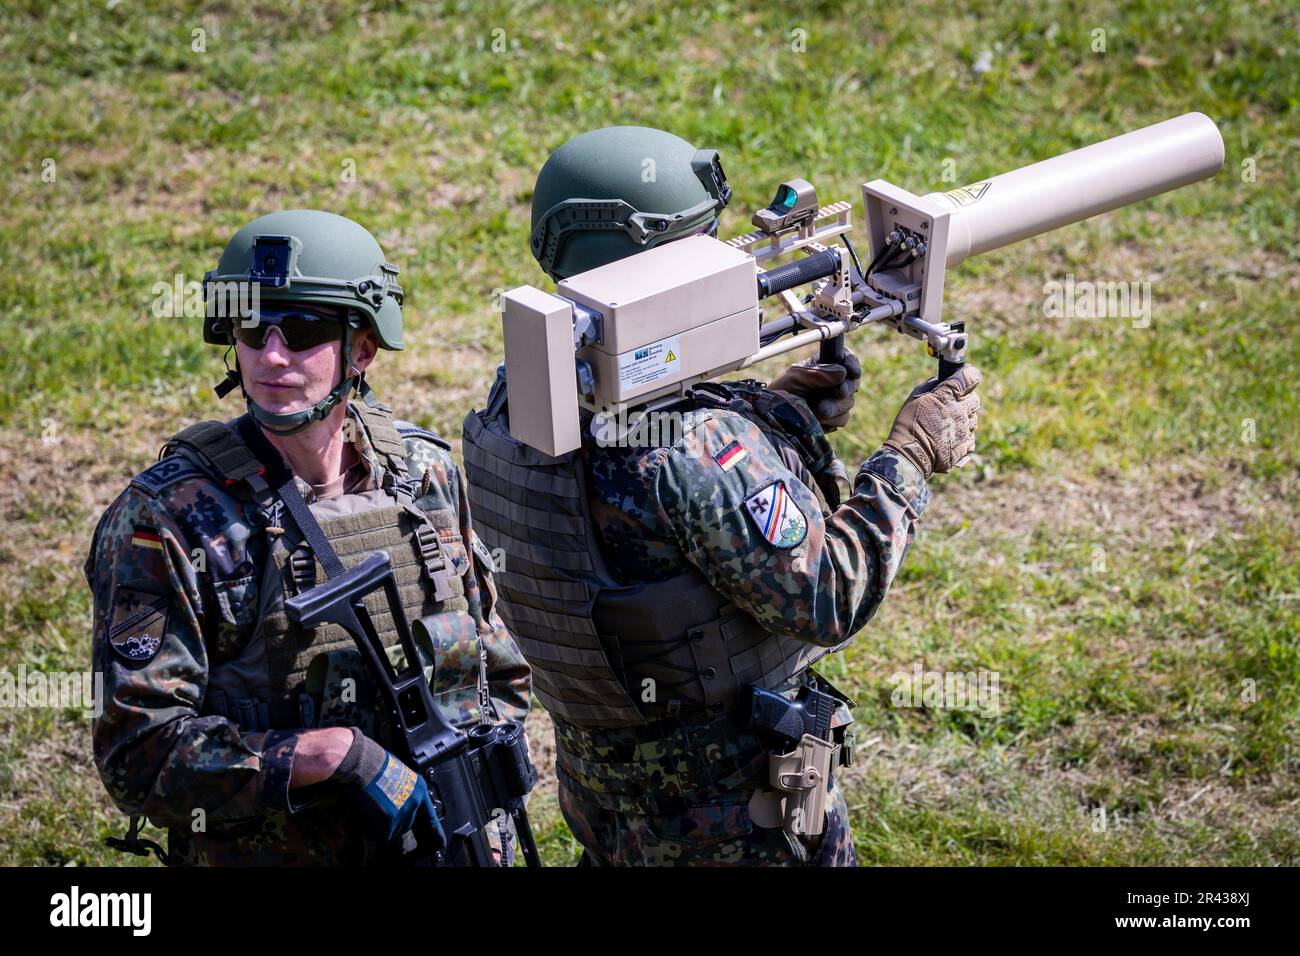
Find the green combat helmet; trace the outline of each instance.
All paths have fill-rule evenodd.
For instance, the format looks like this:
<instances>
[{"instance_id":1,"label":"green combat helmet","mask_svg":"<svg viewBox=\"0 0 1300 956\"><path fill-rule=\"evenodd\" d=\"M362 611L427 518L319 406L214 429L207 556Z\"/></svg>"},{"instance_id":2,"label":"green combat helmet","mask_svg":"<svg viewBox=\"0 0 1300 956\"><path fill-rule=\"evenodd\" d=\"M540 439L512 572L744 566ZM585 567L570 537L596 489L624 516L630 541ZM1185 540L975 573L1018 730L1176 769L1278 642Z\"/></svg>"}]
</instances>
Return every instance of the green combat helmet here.
<instances>
[{"instance_id":1,"label":"green combat helmet","mask_svg":"<svg viewBox=\"0 0 1300 956\"><path fill-rule=\"evenodd\" d=\"M609 127L580 134L560 146L549 158L537 177L532 206L531 251L544 271L557 281L692 233L704 231L716 232L718 216L732 196L716 150L695 148L681 138L661 130L642 127Z\"/></svg>"},{"instance_id":2,"label":"green combat helmet","mask_svg":"<svg viewBox=\"0 0 1300 956\"><path fill-rule=\"evenodd\" d=\"M309 305L341 307L348 318L343 325L343 380L325 398L310 409L292 413L272 413L261 408L244 392L251 415L275 434L290 435L327 416L355 388L368 402L373 398L362 374L350 366L353 330L371 324L382 349L402 349L402 288L396 283L397 268L387 262L378 242L365 228L347 218L318 210L287 210L260 217L239 230L226 247L216 268L205 275L203 285L205 303L204 342L233 346L233 322L256 320L257 309ZM242 384L237 360L236 367L216 389L219 398Z\"/></svg>"}]
</instances>

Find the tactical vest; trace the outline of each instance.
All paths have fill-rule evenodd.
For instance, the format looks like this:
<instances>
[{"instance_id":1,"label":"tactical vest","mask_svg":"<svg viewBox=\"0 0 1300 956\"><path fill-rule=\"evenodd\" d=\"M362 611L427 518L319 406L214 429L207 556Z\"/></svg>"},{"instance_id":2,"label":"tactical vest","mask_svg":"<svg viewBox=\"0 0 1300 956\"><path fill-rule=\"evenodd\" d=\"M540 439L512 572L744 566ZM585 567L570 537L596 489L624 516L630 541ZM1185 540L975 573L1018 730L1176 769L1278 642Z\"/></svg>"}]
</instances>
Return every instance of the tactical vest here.
<instances>
[{"instance_id":1,"label":"tactical vest","mask_svg":"<svg viewBox=\"0 0 1300 956\"><path fill-rule=\"evenodd\" d=\"M473 411L465 418L463 446L474 527L490 548L501 548L507 559L496 576L499 610L531 667L534 693L556 720L584 728L622 728L652 725L667 717L716 719L734 711L740 687L750 684L776 689L831 650L770 633L716 589L694 567L664 581L624 584L614 580L600 553L590 513L584 464L578 451L554 458L515 440L510 434L500 379L486 411ZM721 404L742 412L767 432L780 427L726 391L687 400L697 406Z\"/></svg>"},{"instance_id":2,"label":"tactical vest","mask_svg":"<svg viewBox=\"0 0 1300 956\"><path fill-rule=\"evenodd\" d=\"M188 427L171 439L164 453L179 452L230 486L244 485L261 508L269 544L268 557L258 574L257 608L244 608L233 602L228 584L214 589L222 617L253 629L235 658L212 665L201 713L226 716L246 731L355 724L373 735L376 704L355 643L340 626L329 624L305 630L289 622L283 600L325 580L324 569L263 478L263 467L231 424L209 420ZM385 468L381 488L310 502L309 507L346 570L379 549L389 552L407 620L426 624L414 631L427 636L425 669L440 705L454 707L459 699L473 695L482 707L486 684L477 641L478 627L467 622L469 606L462 576L470 567L466 543L460 540L456 515L451 511L417 506L418 486L409 476L404 446L385 406L354 403L361 425ZM396 627L382 590L366 596L365 603L386 647L400 660ZM472 654L456 653L468 666L460 673L436 668L443 656L438 637L454 647L472 635ZM338 693L345 678L352 678L351 695Z\"/></svg>"}]
</instances>

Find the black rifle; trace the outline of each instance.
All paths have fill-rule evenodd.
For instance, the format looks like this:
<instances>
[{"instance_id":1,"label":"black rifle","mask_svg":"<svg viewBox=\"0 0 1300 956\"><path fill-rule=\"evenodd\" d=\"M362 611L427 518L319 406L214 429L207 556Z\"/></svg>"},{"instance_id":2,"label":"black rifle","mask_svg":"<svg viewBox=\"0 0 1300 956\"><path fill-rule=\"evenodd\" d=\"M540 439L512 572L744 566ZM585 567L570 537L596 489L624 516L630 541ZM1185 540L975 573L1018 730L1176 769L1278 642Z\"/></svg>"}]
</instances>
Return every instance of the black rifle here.
<instances>
[{"instance_id":1,"label":"black rifle","mask_svg":"<svg viewBox=\"0 0 1300 956\"><path fill-rule=\"evenodd\" d=\"M379 550L352 568L284 602L290 622L307 629L328 622L341 626L353 638L388 709L396 740L380 741L426 781L442 827L423 826L412 832L417 846L401 858L405 864L444 865L465 860L475 866L492 866L494 861L482 829L494 819L494 811L502 810L511 815L527 866L541 865L523 800L538 778L530 761L523 726L517 722L476 726L466 733L449 724L434 703L400 598L389 554ZM389 659L362 599L381 587L384 591L405 657L405 669L398 673Z\"/></svg>"}]
</instances>

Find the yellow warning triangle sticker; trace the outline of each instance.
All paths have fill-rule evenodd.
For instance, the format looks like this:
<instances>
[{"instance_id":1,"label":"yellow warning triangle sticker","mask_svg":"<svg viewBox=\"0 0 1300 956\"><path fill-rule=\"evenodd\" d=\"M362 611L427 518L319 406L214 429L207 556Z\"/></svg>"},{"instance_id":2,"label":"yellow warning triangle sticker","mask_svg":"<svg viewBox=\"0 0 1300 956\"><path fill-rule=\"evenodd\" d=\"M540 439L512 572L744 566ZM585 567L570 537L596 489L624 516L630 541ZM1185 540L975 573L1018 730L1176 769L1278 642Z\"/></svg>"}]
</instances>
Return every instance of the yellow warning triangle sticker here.
<instances>
[{"instance_id":1,"label":"yellow warning triangle sticker","mask_svg":"<svg viewBox=\"0 0 1300 956\"><path fill-rule=\"evenodd\" d=\"M966 206L979 201L991 186L991 181L981 181L943 193L947 197L958 206Z\"/></svg>"},{"instance_id":2,"label":"yellow warning triangle sticker","mask_svg":"<svg viewBox=\"0 0 1300 956\"><path fill-rule=\"evenodd\" d=\"M667 354L665 361L666 363L675 361L677 360L675 354L670 350Z\"/></svg>"}]
</instances>

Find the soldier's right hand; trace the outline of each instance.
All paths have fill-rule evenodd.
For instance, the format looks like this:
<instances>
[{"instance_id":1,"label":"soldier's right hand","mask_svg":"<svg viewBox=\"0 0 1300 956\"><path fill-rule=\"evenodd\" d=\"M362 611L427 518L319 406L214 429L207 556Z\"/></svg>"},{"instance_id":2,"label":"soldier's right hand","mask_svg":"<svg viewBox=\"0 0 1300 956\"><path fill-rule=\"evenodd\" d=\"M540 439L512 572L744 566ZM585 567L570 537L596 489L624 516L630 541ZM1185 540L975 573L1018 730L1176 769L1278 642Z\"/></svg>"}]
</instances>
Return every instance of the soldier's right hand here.
<instances>
[{"instance_id":1,"label":"soldier's right hand","mask_svg":"<svg viewBox=\"0 0 1300 956\"><path fill-rule=\"evenodd\" d=\"M354 728L354 743L330 780L342 785L344 796L355 808L368 837L383 844L392 843L417 826L426 825L441 834L442 826L424 780L395 756Z\"/></svg>"},{"instance_id":2,"label":"soldier's right hand","mask_svg":"<svg viewBox=\"0 0 1300 956\"><path fill-rule=\"evenodd\" d=\"M976 390L981 380L981 374L975 366L965 365L961 370L942 382L931 379L915 389L903 404L884 445L897 451L914 463L927 479L934 473L945 473L973 452L980 400Z\"/></svg>"},{"instance_id":3,"label":"soldier's right hand","mask_svg":"<svg viewBox=\"0 0 1300 956\"><path fill-rule=\"evenodd\" d=\"M846 347L842 363L822 363L815 356L788 369L770 383L769 388L794 394L806 402L824 429L829 432L846 425L855 402L855 394L859 389L862 373L859 358Z\"/></svg>"}]
</instances>

